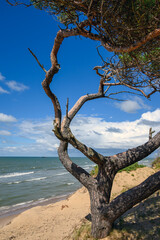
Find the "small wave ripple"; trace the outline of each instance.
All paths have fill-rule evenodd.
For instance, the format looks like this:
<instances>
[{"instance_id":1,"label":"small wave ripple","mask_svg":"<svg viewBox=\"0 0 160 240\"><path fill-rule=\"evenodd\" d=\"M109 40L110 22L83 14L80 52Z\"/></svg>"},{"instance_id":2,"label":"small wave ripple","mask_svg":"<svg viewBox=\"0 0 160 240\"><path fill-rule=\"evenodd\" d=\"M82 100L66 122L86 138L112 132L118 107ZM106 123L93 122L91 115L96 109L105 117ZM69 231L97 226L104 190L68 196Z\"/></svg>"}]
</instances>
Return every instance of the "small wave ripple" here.
<instances>
[{"instance_id":1,"label":"small wave ripple","mask_svg":"<svg viewBox=\"0 0 160 240\"><path fill-rule=\"evenodd\" d=\"M4 178L8 178L20 176L27 175L35 173L33 171L31 172L20 172L22 173L17 172L13 173L9 173L5 175L1 175L0 177L1 179Z\"/></svg>"}]
</instances>

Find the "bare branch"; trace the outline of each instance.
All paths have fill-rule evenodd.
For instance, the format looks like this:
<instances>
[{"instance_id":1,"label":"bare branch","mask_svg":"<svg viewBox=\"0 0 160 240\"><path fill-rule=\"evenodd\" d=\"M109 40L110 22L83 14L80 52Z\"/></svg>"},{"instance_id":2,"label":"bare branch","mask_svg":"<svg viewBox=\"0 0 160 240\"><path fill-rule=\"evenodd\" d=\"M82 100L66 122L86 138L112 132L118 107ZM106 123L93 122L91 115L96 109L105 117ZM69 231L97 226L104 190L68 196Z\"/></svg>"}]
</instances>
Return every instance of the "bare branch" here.
<instances>
[{"instance_id":1,"label":"bare branch","mask_svg":"<svg viewBox=\"0 0 160 240\"><path fill-rule=\"evenodd\" d=\"M68 147L68 143L61 141L60 144L58 151L58 153L60 160L66 169L76 178L86 187L89 189L96 181L89 173L82 168L77 165L71 161L68 155L67 151Z\"/></svg>"},{"instance_id":2,"label":"bare branch","mask_svg":"<svg viewBox=\"0 0 160 240\"><path fill-rule=\"evenodd\" d=\"M125 101L127 100L116 98L106 96L106 98L116 101L122 101L120 102Z\"/></svg>"},{"instance_id":3,"label":"bare branch","mask_svg":"<svg viewBox=\"0 0 160 240\"><path fill-rule=\"evenodd\" d=\"M68 110L69 102L69 98L67 98L66 109L66 118L68 118Z\"/></svg>"},{"instance_id":4,"label":"bare branch","mask_svg":"<svg viewBox=\"0 0 160 240\"><path fill-rule=\"evenodd\" d=\"M67 136L66 141L70 143L72 146L80 151L88 158L93 162L97 164L97 165L101 165L105 163L106 162L106 158L104 156L97 152L93 149L89 147L88 147L84 144L82 143L78 140L76 138L71 131L69 127L66 132L65 136L65 138L67 134ZM64 136L64 131L63 134Z\"/></svg>"},{"instance_id":5,"label":"bare branch","mask_svg":"<svg viewBox=\"0 0 160 240\"><path fill-rule=\"evenodd\" d=\"M50 69L47 73L45 78L42 83L42 85L47 95L51 100L53 104L55 113L55 123L59 129L61 126L61 110L59 102L56 96L52 92L50 88L50 84L52 81L54 75L59 72L60 66L57 60L57 55L60 47L64 39L65 38L71 36L77 35L78 34L77 29L72 29L74 30L59 30L56 36L53 47L51 53L51 61L52 65Z\"/></svg>"},{"instance_id":6,"label":"bare branch","mask_svg":"<svg viewBox=\"0 0 160 240\"><path fill-rule=\"evenodd\" d=\"M99 69L102 70L102 67L100 66L96 66L92 69L96 71L96 74L100 76L100 77L104 77L104 75L99 73L98 69L99 71Z\"/></svg>"},{"instance_id":7,"label":"bare branch","mask_svg":"<svg viewBox=\"0 0 160 240\"><path fill-rule=\"evenodd\" d=\"M126 167L130 165L143 159L149 155L153 152L159 147L160 147L160 132L158 132L154 137L144 144L139 146L135 148L130 149L125 152L119 153L115 155L108 157L109 159L111 158L114 163L114 164L116 167L116 171L117 171Z\"/></svg>"},{"instance_id":8,"label":"bare branch","mask_svg":"<svg viewBox=\"0 0 160 240\"><path fill-rule=\"evenodd\" d=\"M125 91L121 91L117 92L113 92L107 95L106 97L110 97L111 95L115 95L123 93L127 93L137 95L142 96L142 95L135 92ZM125 99L124 101L126 101Z\"/></svg>"},{"instance_id":9,"label":"bare branch","mask_svg":"<svg viewBox=\"0 0 160 240\"><path fill-rule=\"evenodd\" d=\"M145 96L147 98L151 97L150 96L150 94L148 95L147 96L143 90L138 88L139 87L135 87L124 82L125 81L121 81L119 82L115 82L111 83L107 82L108 83L104 82L104 86L118 86L123 85L127 87L136 91L141 92L141 94Z\"/></svg>"},{"instance_id":10,"label":"bare branch","mask_svg":"<svg viewBox=\"0 0 160 240\"><path fill-rule=\"evenodd\" d=\"M149 130L149 140L152 139L153 133L154 133L156 132L151 130L153 129L151 127Z\"/></svg>"},{"instance_id":11,"label":"bare branch","mask_svg":"<svg viewBox=\"0 0 160 240\"><path fill-rule=\"evenodd\" d=\"M98 54L100 57L103 63L106 63L106 60L105 62L101 54L100 53L98 48L102 46L103 45L98 45L100 46L96 47Z\"/></svg>"},{"instance_id":12,"label":"bare branch","mask_svg":"<svg viewBox=\"0 0 160 240\"><path fill-rule=\"evenodd\" d=\"M120 216L129 209L141 201L145 199L155 192L160 189L160 171L154 174L146 179L146 180L137 186L123 193L113 200L107 207L102 210L104 216L109 218L113 222Z\"/></svg>"},{"instance_id":13,"label":"bare branch","mask_svg":"<svg viewBox=\"0 0 160 240\"><path fill-rule=\"evenodd\" d=\"M39 61L35 54L32 52L30 48L28 48L29 51L33 56L39 65L43 70L46 74L47 72L47 71Z\"/></svg>"},{"instance_id":14,"label":"bare branch","mask_svg":"<svg viewBox=\"0 0 160 240\"><path fill-rule=\"evenodd\" d=\"M104 95L100 92L93 94L88 94L81 97L79 99L72 108L69 112L68 115L68 121L65 117L62 123L62 130L63 132L63 128L69 127L70 124L72 120L79 110L80 110L84 103L90 100L91 100L104 97Z\"/></svg>"},{"instance_id":15,"label":"bare branch","mask_svg":"<svg viewBox=\"0 0 160 240\"><path fill-rule=\"evenodd\" d=\"M104 90L104 95L107 93L110 87L109 85L105 91Z\"/></svg>"}]
</instances>

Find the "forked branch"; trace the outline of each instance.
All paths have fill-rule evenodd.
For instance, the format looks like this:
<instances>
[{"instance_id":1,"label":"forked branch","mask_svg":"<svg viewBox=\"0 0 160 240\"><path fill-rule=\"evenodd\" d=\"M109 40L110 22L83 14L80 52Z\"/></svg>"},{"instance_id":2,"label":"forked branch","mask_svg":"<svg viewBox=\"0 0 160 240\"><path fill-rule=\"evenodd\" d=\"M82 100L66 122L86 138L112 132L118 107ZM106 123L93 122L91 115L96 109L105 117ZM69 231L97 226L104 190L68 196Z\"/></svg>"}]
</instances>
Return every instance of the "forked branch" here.
<instances>
[{"instance_id":1,"label":"forked branch","mask_svg":"<svg viewBox=\"0 0 160 240\"><path fill-rule=\"evenodd\" d=\"M71 161L68 155L67 148L68 150L68 143L63 141L61 141L60 144L58 151L59 157L62 163L67 170L77 179L88 189L90 189L90 188L96 181L89 173L82 168L77 165Z\"/></svg>"},{"instance_id":2,"label":"forked branch","mask_svg":"<svg viewBox=\"0 0 160 240\"><path fill-rule=\"evenodd\" d=\"M113 200L107 207L102 210L105 217L107 217L113 222L120 216L135 205L141 201L145 199L155 192L160 189L160 171L158 171L158 172L149 177L143 182L139 185L123 193Z\"/></svg>"},{"instance_id":3,"label":"forked branch","mask_svg":"<svg viewBox=\"0 0 160 240\"><path fill-rule=\"evenodd\" d=\"M69 127L71 122L75 116L84 104L88 101L100 98L103 98L104 96L104 80L101 80L99 86L98 92L93 94L87 94L83 96L81 96L75 104L68 113L68 118L64 118L62 124L62 131L63 133L64 129Z\"/></svg>"},{"instance_id":4,"label":"forked branch","mask_svg":"<svg viewBox=\"0 0 160 240\"><path fill-rule=\"evenodd\" d=\"M130 149L125 152L119 153L115 155L108 157L109 159L111 158L114 164L115 167L116 165L116 171L120 170L130 165L143 159L149 155L157 149L160 145L160 132L158 132L154 137L144 144L139 146L135 148Z\"/></svg>"},{"instance_id":5,"label":"forked branch","mask_svg":"<svg viewBox=\"0 0 160 240\"><path fill-rule=\"evenodd\" d=\"M81 26L82 28L85 24L86 26L86 21L85 21L80 24L79 23L79 28L69 29L63 30L59 30L54 41L54 44L51 53L51 61L52 65L50 69L46 74L46 76L42 83L42 85L47 95L51 100L53 104L55 113L55 123L56 125L60 130L61 126L61 110L59 102L57 98L50 88L50 83L51 83L54 76L59 71L60 67L59 63L58 65L57 55L61 45L64 39L71 36L75 36L80 35L86 37L88 37L95 40L96 36L95 34L88 34L88 32L83 30L83 28L81 31Z\"/></svg>"}]
</instances>

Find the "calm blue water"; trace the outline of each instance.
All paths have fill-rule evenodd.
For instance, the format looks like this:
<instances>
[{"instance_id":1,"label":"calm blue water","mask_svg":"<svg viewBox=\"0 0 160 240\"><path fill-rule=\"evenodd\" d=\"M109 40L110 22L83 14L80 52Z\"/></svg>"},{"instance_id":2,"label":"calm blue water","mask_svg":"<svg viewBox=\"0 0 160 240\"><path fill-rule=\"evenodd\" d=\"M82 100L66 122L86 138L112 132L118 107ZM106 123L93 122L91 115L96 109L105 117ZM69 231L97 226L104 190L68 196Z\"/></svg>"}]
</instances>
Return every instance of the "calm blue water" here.
<instances>
[{"instance_id":1,"label":"calm blue water","mask_svg":"<svg viewBox=\"0 0 160 240\"><path fill-rule=\"evenodd\" d=\"M0 157L0 216L24 207L36 204L41 203L49 199L54 199L60 196L68 195L76 190L81 186L79 182L70 174L66 171L57 157L48 158L32 157ZM83 166L84 170L91 171L94 165L92 162L85 158L72 158L73 161L80 166Z\"/></svg>"},{"instance_id":2,"label":"calm blue water","mask_svg":"<svg viewBox=\"0 0 160 240\"><path fill-rule=\"evenodd\" d=\"M22 209L26 207L34 206L41 203L44 203L49 200L51 201L61 196L67 195L75 191L81 186L79 182L70 174L66 171L57 157L49 157L45 158L35 157L0 157L0 217L1 217L15 211ZM86 158L72 158L72 161L81 166L86 170L90 172L95 164ZM149 166L151 161L149 160L144 160L140 163L143 163Z\"/></svg>"}]
</instances>

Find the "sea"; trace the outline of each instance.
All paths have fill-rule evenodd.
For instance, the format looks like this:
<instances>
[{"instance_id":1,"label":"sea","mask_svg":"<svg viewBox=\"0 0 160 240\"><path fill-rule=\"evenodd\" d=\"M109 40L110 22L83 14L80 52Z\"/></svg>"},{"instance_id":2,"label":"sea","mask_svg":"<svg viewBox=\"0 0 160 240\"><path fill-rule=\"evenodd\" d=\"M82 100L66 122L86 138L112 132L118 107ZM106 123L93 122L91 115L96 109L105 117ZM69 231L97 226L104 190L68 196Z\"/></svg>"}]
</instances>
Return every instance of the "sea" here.
<instances>
[{"instance_id":1,"label":"sea","mask_svg":"<svg viewBox=\"0 0 160 240\"><path fill-rule=\"evenodd\" d=\"M75 191L82 186L63 166L60 161L58 157L0 157L0 218L8 216L19 213L25 210L34 206L40 205L44 205L58 201L64 199ZM80 157L70 158L73 162L82 167L89 172L92 170L95 165L89 159ZM139 162L147 166L151 166L152 159L145 159Z\"/></svg>"}]
</instances>

